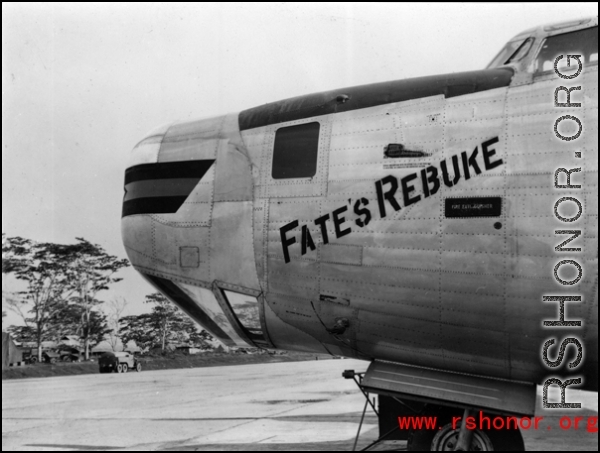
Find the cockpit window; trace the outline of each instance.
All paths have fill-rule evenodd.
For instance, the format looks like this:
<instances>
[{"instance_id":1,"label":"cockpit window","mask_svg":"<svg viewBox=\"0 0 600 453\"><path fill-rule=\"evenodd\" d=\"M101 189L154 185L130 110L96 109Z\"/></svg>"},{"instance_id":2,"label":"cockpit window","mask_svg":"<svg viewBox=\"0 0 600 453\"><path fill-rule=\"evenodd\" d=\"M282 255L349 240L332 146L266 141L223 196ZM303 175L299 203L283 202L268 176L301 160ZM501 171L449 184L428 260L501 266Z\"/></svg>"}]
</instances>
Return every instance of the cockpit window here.
<instances>
[{"instance_id":1,"label":"cockpit window","mask_svg":"<svg viewBox=\"0 0 600 453\"><path fill-rule=\"evenodd\" d=\"M534 40L533 38L524 38L509 42L508 42L487 67L487 69L491 69L513 62L515 62L523 58L529 52Z\"/></svg>"},{"instance_id":2,"label":"cockpit window","mask_svg":"<svg viewBox=\"0 0 600 453\"><path fill-rule=\"evenodd\" d=\"M535 73L539 75L553 71L555 59L560 55L565 56L558 62L558 69L566 75L573 73L577 70L578 64L576 60L571 59L569 67L567 64L567 55L580 55L581 64L597 64L598 58L598 27L593 27L573 32L547 37L535 61Z\"/></svg>"},{"instance_id":3,"label":"cockpit window","mask_svg":"<svg viewBox=\"0 0 600 453\"><path fill-rule=\"evenodd\" d=\"M513 54L504 64L514 63L518 62L526 56L529 52L534 42L534 38L530 37L525 40Z\"/></svg>"}]
</instances>

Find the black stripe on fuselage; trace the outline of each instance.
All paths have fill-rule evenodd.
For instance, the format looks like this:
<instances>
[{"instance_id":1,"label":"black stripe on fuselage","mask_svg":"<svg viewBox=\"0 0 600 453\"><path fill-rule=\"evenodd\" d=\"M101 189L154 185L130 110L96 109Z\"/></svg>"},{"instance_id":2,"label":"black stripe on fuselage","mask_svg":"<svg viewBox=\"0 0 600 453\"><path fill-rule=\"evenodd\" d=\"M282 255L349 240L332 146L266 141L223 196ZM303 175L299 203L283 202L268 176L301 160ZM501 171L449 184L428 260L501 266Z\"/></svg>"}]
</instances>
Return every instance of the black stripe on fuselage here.
<instances>
[{"instance_id":1,"label":"black stripe on fuselage","mask_svg":"<svg viewBox=\"0 0 600 453\"><path fill-rule=\"evenodd\" d=\"M196 178L201 179L214 162L214 159L209 159L205 160L197 160L174 162L143 164L128 168L125 173L125 185L136 181L162 179L189 178Z\"/></svg>"},{"instance_id":2,"label":"black stripe on fuselage","mask_svg":"<svg viewBox=\"0 0 600 453\"><path fill-rule=\"evenodd\" d=\"M175 213L183 204L189 195L184 196L158 197L148 197L125 201L123 204L122 217L139 214L162 214Z\"/></svg>"},{"instance_id":3,"label":"black stripe on fuselage","mask_svg":"<svg viewBox=\"0 0 600 453\"><path fill-rule=\"evenodd\" d=\"M125 176L125 195L123 203L122 217L139 214L163 214L176 213L186 200L196 186L202 179L214 162L214 158L209 160L200 160L176 162L149 164L143 164L127 169Z\"/></svg>"},{"instance_id":4,"label":"black stripe on fuselage","mask_svg":"<svg viewBox=\"0 0 600 453\"><path fill-rule=\"evenodd\" d=\"M264 126L329 114L349 111L443 94L447 98L508 86L513 76L513 70L509 68L497 68L493 69L424 77L372 84L335 90L291 98L242 111L239 115L240 130L246 130Z\"/></svg>"},{"instance_id":5,"label":"black stripe on fuselage","mask_svg":"<svg viewBox=\"0 0 600 453\"><path fill-rule=\"evenodd\" d=\"M173 179L158 179L137 181L130 183L125 186L125 196L124 201L127 201L139 198L148 197L158 197L185 196L189 195L198 183L198 178L175 178Z\"/></svg>"}]
</instances>

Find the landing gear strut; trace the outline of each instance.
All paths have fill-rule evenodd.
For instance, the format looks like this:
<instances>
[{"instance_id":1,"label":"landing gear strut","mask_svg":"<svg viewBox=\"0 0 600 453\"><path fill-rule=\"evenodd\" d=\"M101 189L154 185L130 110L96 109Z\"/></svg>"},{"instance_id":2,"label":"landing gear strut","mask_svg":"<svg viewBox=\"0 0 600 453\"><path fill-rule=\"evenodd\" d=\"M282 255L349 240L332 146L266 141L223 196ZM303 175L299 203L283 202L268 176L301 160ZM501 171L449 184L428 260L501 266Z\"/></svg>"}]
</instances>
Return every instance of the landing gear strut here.
<instances>
[{"instance_id":1,"label":"landing gear strut","mask_svg":"<svg viewBox=\"0 0 600 453\"><path fill-rule=\"evenodd\" d=\"M365 373L359 373L349 370L343 373L344 379L353 379L366 400L354 445L353 451L356 451L367 411L369 406L378 417L380 429L380 435L377 440L360 451L368 451L380 444L392 440L407 440L407 451L525 451L524 443L519 429L506 429L502 430L486 429L469 429L466 422L468 417L476 415L473 409L462 409L451 407L406 400L399 395L379 394L379 408L371 399L369 389L365 388L362 384ZM398 417L435 420L435 428L401 430L398 421ZM457 427L457 418L461 419Z\"/></svg>"}]
</instances>

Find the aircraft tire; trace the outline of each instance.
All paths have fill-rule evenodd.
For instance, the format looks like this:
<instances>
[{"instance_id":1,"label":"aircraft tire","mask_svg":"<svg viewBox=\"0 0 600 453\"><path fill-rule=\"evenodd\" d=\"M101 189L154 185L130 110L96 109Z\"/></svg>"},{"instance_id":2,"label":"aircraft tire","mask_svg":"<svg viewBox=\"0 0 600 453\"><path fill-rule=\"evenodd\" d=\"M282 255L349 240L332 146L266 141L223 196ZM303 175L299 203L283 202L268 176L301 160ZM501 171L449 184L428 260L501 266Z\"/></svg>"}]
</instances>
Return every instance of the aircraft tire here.
<instances>
[{"instance_id":1,"label":"aircraft tire","mask_svg":"<svg viewBox=\"0 0 600 453\"><path fill-rule=\"evenodd\" d=\"M454 451L459 437L459 430L453 429L451 424L447 424L435 435L431 445L431 451L447 451L449 450ZM479 430L474 430L471 445L472 451L494 451L495 449L493 444L488 435L484 432Z\"/></svg>"},{"instance_id":2,"label":"aircraft tire","mask_svg":"<svg viewBox=\"0 0 600 453\"><path fill-rule=\"evenodd\" d=\"M436 432L435 430L412 430L409 434L407 448L408 451L446 451L455 449L452 443L456 441L458 437L458 430L453 430L451 424L447 423L441 423L442 429ZM490 430L475 430L473 440L476 444L475 451L526 451L523 439L520 430Z\"/></svg>"}]
</instances>

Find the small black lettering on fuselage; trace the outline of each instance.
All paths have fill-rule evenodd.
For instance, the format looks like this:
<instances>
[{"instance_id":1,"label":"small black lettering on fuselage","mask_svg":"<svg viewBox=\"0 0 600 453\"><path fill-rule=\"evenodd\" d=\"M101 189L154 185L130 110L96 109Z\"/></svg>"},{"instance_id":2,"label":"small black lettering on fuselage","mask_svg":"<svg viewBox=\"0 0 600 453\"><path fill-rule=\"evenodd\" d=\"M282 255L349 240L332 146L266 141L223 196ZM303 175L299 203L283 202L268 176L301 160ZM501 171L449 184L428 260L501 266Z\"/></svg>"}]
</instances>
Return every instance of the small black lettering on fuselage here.
<instances>
[{"instance_id":1,"label":"small black lettering on fuselage","mask_svg":"<svg viewBox=\"0 0 600 453\"><path fill-rule=\"evenodd\" d=\"M502 197L470 197L468 198L447 198L445 201L445 218L460 218L483 217L500 217L502 214Z\"/></svg>"}]
</instances>

